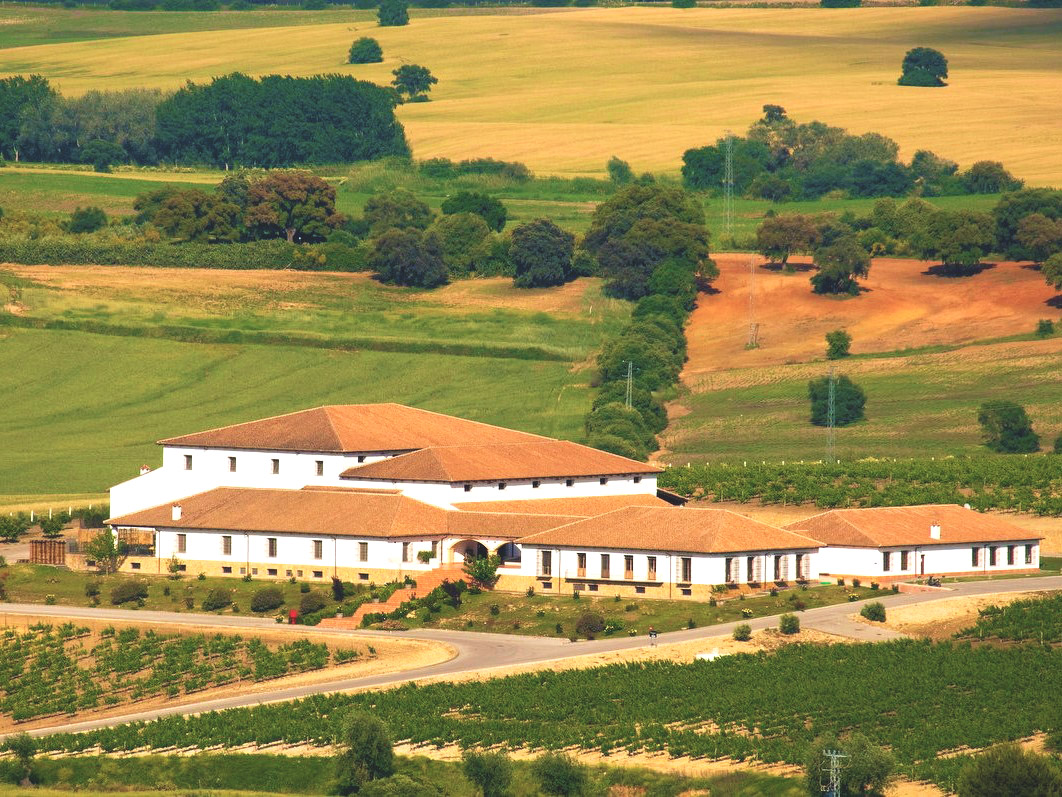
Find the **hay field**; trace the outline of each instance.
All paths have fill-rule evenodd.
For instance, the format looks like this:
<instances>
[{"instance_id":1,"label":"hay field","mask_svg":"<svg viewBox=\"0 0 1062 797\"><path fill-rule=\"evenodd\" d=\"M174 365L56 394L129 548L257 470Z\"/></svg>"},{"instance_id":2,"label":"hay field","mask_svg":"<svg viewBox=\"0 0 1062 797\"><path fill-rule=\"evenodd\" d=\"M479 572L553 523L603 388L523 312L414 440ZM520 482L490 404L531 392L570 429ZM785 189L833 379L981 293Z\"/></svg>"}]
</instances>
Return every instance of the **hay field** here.
<instances>
[{"instance_id":1,"label":"hay field","mask_svg":"<svg viewBox=\"0 0 1062 797\"><path fill-rule=\"evenodd\" d=\"M631 161L637 170L675 171L683 149L713 140L727 129L744 130L766 102L782 103L797 120L818 119L859 132L874 130L896 138L908 158L916 148L930 148L965 165L982 158L998 159L1032 184L1062 183L1062 151L1055 144L1062 133L1062 47L1062 11L983 7L887 7L839 10L758 8L754 9L588 8L518 15L498 11L473 15L416 13L409 27L380 28L351 11L348 22L135 36L0 49L0 73L41 72L70 95L101 87L174 86L235 70L297 74L339 72L387 83L395 66L411 62L427 65L440 80L431 103L404 106L399 110L417 158L489 156L523 161L539 173L599 173L612 153ZM950 60L952 85L940 90L902 88L894 85L904 51L918 45L940 48ZM386 57L383 64L352 66L342 63L352 38L366 34L380 39Z\"/></svg>"}]
</instances>

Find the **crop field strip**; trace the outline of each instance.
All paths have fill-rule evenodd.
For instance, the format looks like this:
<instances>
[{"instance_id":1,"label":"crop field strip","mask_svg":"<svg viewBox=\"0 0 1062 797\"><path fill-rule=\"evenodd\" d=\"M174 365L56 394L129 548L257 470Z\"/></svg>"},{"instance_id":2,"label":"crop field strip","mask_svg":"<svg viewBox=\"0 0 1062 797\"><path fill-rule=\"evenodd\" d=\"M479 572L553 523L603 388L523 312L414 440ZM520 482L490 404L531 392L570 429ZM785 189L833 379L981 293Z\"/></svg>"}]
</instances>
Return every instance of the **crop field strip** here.
<instances>
[{"instance_id":1,"label":"crop field strip","mask_svg":"<svg viewBox=\"0 0 1062 797\"><path fill-rule=\"evenodd\" d=\"M1056 184L1062 177L1062 156L1052 144L1059 134L1058 84L1062 55L1054 45L1062 28L1062 13L1056 10L939 7L840 9L754 9L588 8L535 14L415 12L408 27L384 28L354 12L344 22L172 33L173 18L159 17L159 32L149 44L135 35L0 49L0 73L41 72L71 96L93 89L137 86L178 87L185 79L202 80L236 70L300 75L340 72L387 84L397 63L425 63L440 80L431 102L405 105L399 111L417 157L492 157L523 161L538 173L601 173L609 155L619 155L639 170L676 171L683 150L715 140L728 128L743 129L768 101L784 105L797 119L817 118L861 132L872 128L899 141L907 158L918 148L930 148L966 165L990 156L1034 184ZM903 52L916 43L936 47L948 55L952 77L946 89L914 90L895 85ZM378 37L385 53L384 63L353 66L341 62L352 39L362 34Z\"/></svg>"},{"instance_id":2,"label":"crop field strip","mask_svg":"<svg viewBox=\"0 0 1062 797\"><path fill-rule=\"evenodd\" d=\"M975 625L956 634L957 639L970 640L1027 643L1056 646L1062 643L1062 594L1056 593L1047 597L1015 601L1003 606L991 606L979 611L980 616Z\"/></svg>"},{"instance_id":3,"label":"crop field strip","mask_svg":"<svg viewBox=\"0 0 1062 797\"><path fill-rule=\"evenodd\" d=\"M536 750L574 747L608 753L621 750L666 752L672 756L753 758L766 762L801 763L805 746L822 733L858 730L890 747L905 771L933 777L937 754L966 746L977 748L1059 726L1056 700L1040 686L1062 678L1062 652L1044 647L999 649L995 647L901 641L869 645L790 645L773 654L737 654L704 664L646 663L612 665L590 670L535 673L464 684L410 685L386 692L343 696L319 696L296 702L139 723L74 735L54 735L43 740L43 749L74 751L100 747L103 751L276 742L329 744L340 720L349 709L370 710L389 724L395 738L418 744L481 747L497 745Z\"/></svg>"},{"instance_id":4,"label":"crop field strip","mask_svg":"<svg viewBox=\"0 0 1062 797\"><path fill-rule=\"evenodd\" d=\"M345 663L359 656L358 650L328 650L327 646L301 639L271 648L256 638L245 640L237 635L170 635L130 628L104 628L96 640L89 630L70 623L55 627L44 623L31 626L25 633L9 628L0 633L0 712L16 722L126 704L164 696L168 698L243 682L256 682L327 667L330 662Z\"/></svg>"}]
</instances>

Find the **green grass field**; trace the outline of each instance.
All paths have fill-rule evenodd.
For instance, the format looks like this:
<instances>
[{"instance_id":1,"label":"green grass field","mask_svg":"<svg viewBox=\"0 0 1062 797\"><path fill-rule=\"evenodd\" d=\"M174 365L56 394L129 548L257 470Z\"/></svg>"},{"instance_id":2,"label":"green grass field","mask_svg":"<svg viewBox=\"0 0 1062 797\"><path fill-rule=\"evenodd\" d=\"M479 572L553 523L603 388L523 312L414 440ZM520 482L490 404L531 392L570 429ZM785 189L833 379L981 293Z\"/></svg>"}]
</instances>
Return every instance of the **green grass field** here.
<instances>
[{"instance_id":1,"label":"green grass field","mask_svg":"<svg viewBox=\"0 0 1062 797\"><path fill-rule=\"evenodd\" d=\"M818 119L859 132L877 131L897 139L906 158L919 148L929 148L966 166L978 159L997 159L1035 185L1062 181L1062 153L1059 149L1061 49L1062 11L985 7L884 7L830 10L814 8L663 8L621 7L545 11L415 12L409 27L379 28L365 12L262 12L258 14L149 14L55 10L6 12L28 20L0 26L0 74L39 72L55 82L64 93L79 94L91 89L148 86L171 88L234 71L303 75L335 71L386 84L398 63L424 63L440 80L430 103L404 105L398 110L417 158L490 156L525 162L538 173L601 174L611 154L629 160L637 171L676 172L683 150L715 140L727 130L742 131L760 115L763 103L781 103L796 120ZM904 51L918 45L937 47L950 59L950 85L943 89L911 89L895 85ZM354 66L343 63L351 41L366 34L379 38L385 55L384 63Z\"/></svg>"}]
</instances>

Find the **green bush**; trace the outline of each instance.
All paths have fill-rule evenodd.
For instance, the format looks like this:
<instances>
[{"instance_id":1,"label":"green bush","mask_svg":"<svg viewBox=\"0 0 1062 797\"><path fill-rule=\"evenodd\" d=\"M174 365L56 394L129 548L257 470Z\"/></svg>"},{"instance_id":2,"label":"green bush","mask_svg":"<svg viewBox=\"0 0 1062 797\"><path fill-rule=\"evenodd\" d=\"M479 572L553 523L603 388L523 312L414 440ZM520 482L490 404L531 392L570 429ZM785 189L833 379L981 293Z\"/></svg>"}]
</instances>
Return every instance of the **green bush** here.
<instances>
[{"instance_id":1,"label":"green bush","mask_svg":"<svg viewBox=\"0 0 1062 797\"><path fill-rule=\"evenodd\" d=\"M357 793L370 781L391 777L394 772L394 761L393 746L387 726L378 718L365 712L353 712L346 718L338 744L345 748L336 758L337 776L336 792L344 795Z\"/></svg>"},{"instance_id":2,"label":"green bush","mask_svg":"<svg viewBox=\"0 0 1062 797\"><path fill-rule=\"evenodd\" d=\"M379 6L378 13L378 22L380 26L403 26L409 24L408 5L402 0L382 0Z\"/></svg>"},{"instance_id":3,"label":"green bush","mask_svg":"<svg viewBox=\"0 0 1062 797\"><path fill-rule=\"evenodd\" d=\"M586 768L566 754L548 753L537 758L531 765L532 774L539 783L542 792L548 795L568 796L581 794L586 790L588 783L588 774Z\"/></svg>"},{"instance_id":4,"label":"green bush","mask_svg":"<svg viewBox=\"0 0 1062 797\"><path fill-rule=\"evenodd\" d=\"M284 604L284 595L282 590L277 587L269 587L256 591L252 596L250 605L252 612L260 613L276 609Z\"/></svg>"},{"instance_id":5,"label":"green bush","mask_svg":"<svg viewBox=\"0 0 1062 797\"><path fill-rule=\"evenodd\" d=\"M886 618L886 610L884 606L881 602L872 602L863 606L860 613L863 618L875 622L885 622Z\"/></svg>"},{"instance_id":6,"label":"green bush","mask_svg":"<svg viewBox=\"0 0 1062 797\"><path fill-rule=\"evenodd\" d=\"M824 8L852 8L861 6L861 0L820 0L820 6Z\"/></svg>"},{"instance_id":7,"label":"green bush","mask_svg":"<svg viewBox=\"0 0 1062 797\"><path fill-rule=\"evenodd\" d=\"M792 635L800 632L800 622L798 616L791 614L782 614L779 619L779 629L783 635Z\"/></svg>"},{"instance_id":8,"label":"green bush","mask_svg":"<svg viewBox=\"0 0 1062 797\"><path fill-rule=\"evenodd\" d=\"M462 769L467 779L480 789L485 797L502 797L507 794L512 780L512 763L508 756L503 753L491 752L479 753L467 750L462 756Z\"/></svg>"},{"instance_id":9,"label":"green bush","mask_svg":"<svg viewBox=\"0 0 1062 797\"><path fill-rule=\"evenodd\" d=\"M580 635L592 639L594 635L604 630L606 626L604 618L600 614L593 612L585 612L577 618L576 627L576 632Z\"/></svg>"},{"instance_id":10,"label":"green bush","mask_svg":"<svg viewBox=\"0 0 1062 797\"><path fill-rule=\"evenodd\" d=\"M232 602L231 595L227 589L215 588L210 591L207 597L203 602L202 607L204 611L216 611L230 606Z\"/></svg>"},{"instance_id":11,"label":"green bush","mask_svg":"<svg viewBox=\"0 0 1062 797\"><path fill-rule=\"evenodd\" d=\"M271 240L229 244L201 244L197 243L157 244L142 242L100 242L88 237L69 236L36 239L12 239L0 240L0 261L25 264L70 265L137 265L184 268L249 269L267 269L286 268L292 265L295 245L279 240Z\"/></svg>"},{"instance_id":12,"label":"green bush","mask_svg":"<svg viewBox=\"0 0 1062 797\"><path fill-rule=\"evenodd\" d=\"M77 207L72 214L67 228L69 232L77 234L94 232L107 226L107 215L100 207L91 206L85 208Z\"/></svg>"},{"instance_id":13,"label":"green bush","mask_svg":"<svg viewBox=\"0 0 1062 797\"><path fill-rule=\"evenodd\" d=\"M1062 795L1062 771L1057 762L1047 756L1024 750L1016 744L999 745L976 757L963 768L959 776L956 790L959 797L995 797L999 795Z\"/></svg>"},{"instance_id":14,"label":"green bush","mask_svg":"<svg viewBox=\"0 0 1062 797\"><path fill-rule=\"evenodd\" d=\"M733 633L733 638L738 641L748 641L751 637L751 625L744 623L735 626Z\"/></svg>"},{"instance_id":15,"label":"green bush","mask_svg":"<svg viewBox=\"0 0 1062 797\"><path fill-rule=\"evenodd\" d=\"M692 8L696 7L696 0L671 0L671 6L674 8L679 8L683 9L688 8Z\"/></svg>"},{"instance_id":16,"label":"green bush","mask_svg":"<svg viewBox=\"0 0 1062 797\"><path fill-rule=\"evenodd\" d=\"M300 614L306 615L319 611L327 606L329 602L327 596L319 590L315 590L305 594L300 601Z\"/></svg>"},{"instance_id":17,"label":"green bush","mask_svg":"<svg viewBox=\"0 0 1062 797\"><path fill-rule=\"evenodd\" d=\"M111 603L115 605L121 605L128 602L138 600L142 600L148 598L148 586L146 582L138 580L127 580L120 583L111 590Z\"/></svg>"},{"instance_id":18,"label":"green bush","mask_svg":"<svg viewBox=\"0 0 1062 797\"><path fill-rule=\"evenodd\" d=\"M356 40L351 46L348 57L348 63L354 64L375 63L382 62L383 58L382 49L377 40L369 37L363 37Z\"/></svg>"},{"instance_id":19,"label":"green bush","mask_svg":"<svg viewBox=\"0 0 1062 797\"><path fill-rule=\"evenodd\" d=\"M1040 338L1044 338L1052 336L1055 331L1054 323L1050 320L1042 319L1037 322L1037 326L1035 332L1036 336Z\"/></svg>"}]
</instances>

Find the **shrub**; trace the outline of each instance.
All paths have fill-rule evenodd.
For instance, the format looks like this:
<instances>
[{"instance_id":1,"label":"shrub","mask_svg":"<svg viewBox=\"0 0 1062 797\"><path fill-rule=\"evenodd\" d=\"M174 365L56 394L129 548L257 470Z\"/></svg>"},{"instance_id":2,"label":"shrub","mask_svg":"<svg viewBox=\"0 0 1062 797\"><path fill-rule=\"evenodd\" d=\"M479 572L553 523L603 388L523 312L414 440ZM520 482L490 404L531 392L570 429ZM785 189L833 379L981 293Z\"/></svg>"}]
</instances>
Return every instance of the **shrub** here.
<instances>
[{"instance_id":1,"label":"shrub","mask_svg":"<svg viewBox=\"0 0 1062 797\"><path fill-rule=\"evenodd\" d=\"M138 580L128 580L120 583L111 590L111 603L115 605L120 605L131 601L142 600L148 598L148 586L146 582Z\"/></svg>"},{"instance_id":2,"label":"shrub","mask_svg":"<svg viewBox=\"0 0 1062 797\"><path fill-rule=\"evenodd\" d=\"M539 783L542 792L548 795L578 795L583 793L588 784L588 776L586 768L566 754L552 753L540 756L531 765L531 773Z\"/></svg>"},{"instance_id":3,"label":"shrub","mask_svg":"<svg viewBox=\"0 0 1062 797\"><path fill-rule=\"evenodd\" d=\"M39 521L40 528L45 537L53 539L58 538L61 534L65 524L62 515L56 514L49 517L41 517Z\"/></svg>"},{"instance_id":4,"label":"shrub","mask_svg":"<svg viewBox=\"0 0 1062 797\"><path fill-rule=\"evenodd\" d=\"M751 625L744 623L735 626L733 633L733 638L738 641L748 641L751 637Z\"/></svg>"},{"instance_id":5,"label":"shrub","mask_svg":"<svg viewBox=\"0 0 1062 797\"><path fill-rule=\"evenodd\" d=\"M374 63L383 62L382 49L379 43L375 39L368 37L363 37L356 40L351 46L348 57L348 63L355 64Z\"/></svg>"},{"instance_id":6,"label":"shrub","mask_svg":"<svg viewBox=\"0 0 1062 797\"><path fill-rule=\"evenodd\" d=\"M85 596L89 598L98 597L101 591L101 586L99 581L89 581L85 583L84 592Z\"/></svg>"},{"instance_id":7,"label":"shrub","mask_svg":"<svg viewBox=\"0 0 1062 797\"><path fill-rule=\"evenodd\" d=\"M671 5L674 8L692 8L696 7L696 0L672 0Z\"/></svg>"},{"instance_id":8,"label":"shrub","mask_svg":"<svg viewBox=\"0 0 1062 797\"><path fill-rule=\"evenodd\" d=\"M489 608L490 614L493 616L498 616L500 613L500 607L496 604L491 604Z\"/></svg>"},{"instance_id":9,"label":"shrub","mask_svg":"<svg viewBox=\"0 0 1062 797\"><path fill-rule=\"evenodd\" d=\"M394 760L393 747L388 729L382 721L373 715L361 712L354 712L346 719L339 742L345 749L336 757L337 775L336 792L345 795L359 792L364 785L373 780L390 777L394 771Z\"/></svg>"},{"instance_id":10,"label":"shrub","mask_svg":"<svg viewBox=\"0 0 1062 797\"><path fill-rule=\"evenodd\" d=\"M877 622L885 622L886 618L886 609L882 603L876 601L863 606L860 613L862 617L870 621Z\"/></svg>"},{"instance_id":11,"label":"shrub","mask_svg":"<svg viewBox=\"0 0 1062 797\"><path fill-rule=\"evenodd\" d=\"M202 605L203 611L216 611L222 609L231 605L232 601L230 593L226 589L217 588L211 590Z\"/></svg>"},{"instance_id":12,"label":"shrub","mask_svg":"<svg viewBox=\"0 0 1062 797\"><path fill-rule=\"evenodd\" d=\"M1052 336L1055 333L1054 324L1051 320L1042 319L1037 322L1037 326L1035 332L1036 336L1040 338L1044 338Z\"/></svg>"},{"instance_id":13,"label":"shrub","mask_svg":"<svg viewBox=\"0 0 1062 797\"><path fill-rule=\"evenodd\" d=\"M849 350L851 342L851 337L844 329L837 329L826 334L827 349L826 354L827 359L838 359L849 356Z\"/></svg>"},{"instance_id":14,"label":"shrub","mask_svg":"<svg viewBox=\"0 0 1062 797\"><path fill-rule=\"evenodd\" d=\"M284 596L282 590L277 587L269 587L256 591L252 596L250 605L251 611L259 613L277 609L284 603Z\"/></svg>"},{"instance_id":15,"label":"shrub","mask_svg":"<svg viewBox=\"0 0 1062 797\"><path fill-rule=\"evenodd\" d=\"M604 618L600 614L593 612L585 612L579 616L576 625L576 630L577 634L592 639L595 634L604 630L605 626Z\"/></svg>"},{"instance_id":16,"label":"shrub","mask_svg":"<svg viewBox=\"0 0 1062 797\"><path fill-rule=\"evenodd\" d=\"M466 751L462 758L462 769L466 777L470 781L482 791L484 797L501 797L507 793L512 780L512 763L508 756L503 753L493 753L489 752L481 753Z\"/></svg>"},{"instance_id":17,"label":"shrub","mask_svg":"<svg viewBox=\"0 0 1062 797\"><path fill-rule=\"evenodd\" d=\"M501 564L501 558L495 554L484 557L475 557L464 561L464 573L470 578L474 585L491 586L497 581L497 570Z\"/></svg>"},{"instance_id":18,"label":"shrub","mask_svg":"<svg viewBox=\"0 0 1062 797\"><path fill-rule=\"evenodd\" d=\"M311 591L311 587L309 583L304 582L300 584L300 593L305 594Z\"/></svg>"},{"instance_id":19,"label":"shrub","mask_svg":"<svg viewBox=\"0 0 1062 797\"><path fill-rule=\"evenodd\" d=\"M302 615L311 614L321 610L328 605L328 599L325 594L318 590L315 590L303 595L300 604L300 612Z\"/></svg>"},{"instance_id":20,"label":"shrub","mask_svg":"<svg viewBox=\"0 0 1062 797\"><path fill-rule=\"evenodd\" d=\"M798 616L791 614L782 614L779 619L779 629L783 634L790 635L800 632L800 622Z\"/></svg>"},{"instance_id":21,"label":"shrub","mask_svg":"<svg viewBox=\"0 0 1062 797\"><path fill-rule=\"evenodd\" d=\"M820 6L824 8L846 8L861 7L861 0L820 0Z\"/></svg>"},{"instance_id":22,"label":"shrub","mask_svg":"<svg viewBox=\"0 0 1062 797\"><path fill-rule=\"evenodd\" d=\"M107 225L107 217L105 212L99 207L90 206L85 208L77 207L71 216L67 229L72 233L90 233L99 230Z\"/></svg>"},{"instance_id":23,"label":"shrub","mask_svg":"<svg viewBox=\"0 0 1062 797\"><path fill-rule=\"evenodd\" d=\"M378 13L378 21L380 26L402 26L407 25L409 21L408 8L406 3L401 0L382 0L379 6Z\"/></svg>"},{"instance_id":24,"label":"shrub","mask_svg":"<svg viewBox=\"0 0 1062 797\"><path fill-rule=\"evenodd\" d=\"M857 588L861 587L861 580L857 578L853 578L852 581L852 587Z\"/></svg>"},{"instance_id":25,"label":"shrub","mask_svg":"<svg viewBox=\"0 0 1062 797\"><path fill-rule=\"evenodd\" d=\"M983 442L988 448L998 453L1031 453L1039 450L1039 436L1032 430L1031 422L1024 408L1017 403L1005 400L989 400L980 406L978 412L978 421L981 425Z\"/></svg>"}]
</instances>

